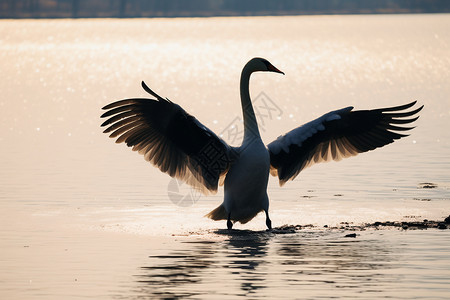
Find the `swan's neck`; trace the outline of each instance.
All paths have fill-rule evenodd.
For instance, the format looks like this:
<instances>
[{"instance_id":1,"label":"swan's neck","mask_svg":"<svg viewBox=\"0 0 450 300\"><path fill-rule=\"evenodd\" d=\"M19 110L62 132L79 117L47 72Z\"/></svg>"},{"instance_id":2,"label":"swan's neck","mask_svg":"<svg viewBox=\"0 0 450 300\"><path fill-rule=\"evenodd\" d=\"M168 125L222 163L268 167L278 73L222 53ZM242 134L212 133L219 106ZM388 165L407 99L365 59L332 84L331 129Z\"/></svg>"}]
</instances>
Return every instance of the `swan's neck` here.
<instances>
[{"instance_id":1,"label":"swan's neck","mask_svg":"<svg viewBox=\"0 0 450 300\"><path fill-rule=\"evenodd\" d=\"M256 137L260 139L260 135L256 118L252 104L250 96L249 88L249 84L250 76L253 71L246 65L242 71L241 75L240 86L241 105L242 105L244 125L244 142L248 141Z\"/></svg>"}]
</instances>

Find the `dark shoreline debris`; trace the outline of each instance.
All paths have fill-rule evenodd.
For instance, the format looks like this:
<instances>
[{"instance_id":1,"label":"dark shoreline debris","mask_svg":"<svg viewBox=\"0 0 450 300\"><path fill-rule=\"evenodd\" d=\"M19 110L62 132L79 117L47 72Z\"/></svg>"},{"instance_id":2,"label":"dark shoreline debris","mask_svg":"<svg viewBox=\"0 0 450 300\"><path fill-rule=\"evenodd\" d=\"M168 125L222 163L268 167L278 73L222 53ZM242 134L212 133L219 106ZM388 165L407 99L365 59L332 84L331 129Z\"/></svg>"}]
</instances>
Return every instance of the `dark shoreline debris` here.
<instances>
[{"instance_id":1,"label":"dark shoreline debris","mask_svg":"<svg viewBox=\"0 0 450 300\"><path fill-rule=\"evenodd\" d=\"M430 189L437 188L438 186L438 185L434 183L430 183L427 182L423 183L419 183L418 188L425 189Z\"/></svg>"},{"instance_id":2,"label":"dark shoreline debris","mask_svg":"<svg viewBox=\"0 0 450 300\"><path fill-rule=\"evenodd\" d=\"M430 228L447 229L447 227L445 223L441 221L437 221L429 220L426 219L422 221L403 221L399 222L399 221L376 222L362 225L366 228L373 228L378 229L384 227L388 227L401 228L405 230L408 229L412 230L413 229L426 229Z\"/></svg>"},{"instance_id":3,"label":"dark shoreline debris","mask_svg":"<svg viewBox=\"0 0 450 300\"><path fill-rule=\"evenodd\" d=\"M436 221L425 219L422 221L377 221L373 223L367 223L359 225L354 225L351 223L346 222L342 222L337 226L323 225L325 226L315 226L311 224L303 225L284 225L273 229L273 233L294 233L299 230L306 229L314 229L323 228L327 230L337 230L362 231L370 229L385 229L394 228L403 230L434 229L450 229L450 215L442 221ZM356 234L348 234L344 237L356 237Z\"/></svg>"}]
</instances>

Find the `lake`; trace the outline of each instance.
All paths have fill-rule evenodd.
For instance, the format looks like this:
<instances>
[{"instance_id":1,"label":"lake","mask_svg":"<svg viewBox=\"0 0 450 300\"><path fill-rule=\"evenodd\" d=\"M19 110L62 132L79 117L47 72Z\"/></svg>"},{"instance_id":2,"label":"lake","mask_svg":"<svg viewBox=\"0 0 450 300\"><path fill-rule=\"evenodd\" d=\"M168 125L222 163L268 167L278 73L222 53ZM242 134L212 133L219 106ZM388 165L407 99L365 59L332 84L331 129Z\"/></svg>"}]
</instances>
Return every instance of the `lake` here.
<instances>
[{"instance_id":1,"label":"lake","mask_svg":"<svg viewBox=\"0 0 450 300\"><path fill-rule=\"evenodd\" d=\"M206 299L275 298L280 297L300 299L343 298L447 299L450 292L450 230L418 230L362 226L376 221L421 222L425 219L442 221L450 212L450 14L427 15L375 15L154 19L0 20L1 97L0 142L1 146L0 167L0 297L6 299L100 299L177 298ZM275 178L269 180L270 211L273 227L302 225L293 233L266 232L263 213L247 224L235 224L233 232L227 232L225 223L208 220L203 216L222 202L223 190L213 196L203 196L159 171L123 144L117 145L102 132L100 116L104 105L124 98L148 96L139 85L143 79L157 93L177 103L232 145L240 144L241 110L239 96L239 76L244 63L256 56L264 57L287 75L260 72L251 76L251 92L264 142L269 143L280 135L329 111L351 105L360 110L405 104L415 99L425 106L410 136L380 149L338 162L315 165L281 188Z\"/></svg>"}]
</instances>

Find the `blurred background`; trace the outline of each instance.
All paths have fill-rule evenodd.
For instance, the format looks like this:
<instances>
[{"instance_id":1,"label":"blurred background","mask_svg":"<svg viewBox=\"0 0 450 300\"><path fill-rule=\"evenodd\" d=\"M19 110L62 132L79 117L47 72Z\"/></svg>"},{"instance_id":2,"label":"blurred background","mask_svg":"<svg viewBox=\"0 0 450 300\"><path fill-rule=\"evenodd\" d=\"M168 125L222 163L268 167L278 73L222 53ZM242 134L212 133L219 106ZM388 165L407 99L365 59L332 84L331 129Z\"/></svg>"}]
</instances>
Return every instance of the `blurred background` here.
<instances>
[{"instance_id":1,"label":"blurred background","mask_svg":"<svg viewBox=\"0 0 450 300\"><path fill-rule=\"evenodd\" d=\"M414 13L427 13L450 12L450 1L444 0L303 0L299 1L291 0L193 0L189 1L179 0L166 1L162 0L0 0L0 18L64 18L127 17L164 17L235 16L280 15L331 14Z\"/></svg>"}]
</instances>

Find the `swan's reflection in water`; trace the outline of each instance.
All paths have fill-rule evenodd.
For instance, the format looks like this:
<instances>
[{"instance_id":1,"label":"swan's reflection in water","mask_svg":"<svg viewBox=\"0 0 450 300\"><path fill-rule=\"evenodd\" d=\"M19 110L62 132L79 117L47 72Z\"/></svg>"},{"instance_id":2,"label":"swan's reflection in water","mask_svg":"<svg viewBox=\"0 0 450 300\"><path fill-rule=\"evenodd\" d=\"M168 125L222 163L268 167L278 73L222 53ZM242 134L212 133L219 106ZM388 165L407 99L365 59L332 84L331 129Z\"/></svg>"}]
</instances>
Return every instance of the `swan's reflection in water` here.
<instances>
[{"instance_id":1,"label":"swan's reflection in water","mask_svg":"<svg viewBox=\"0 0 450 300\"><path fill-rule=\"evenodd\" d=\"M168 254L150 256L148 263L137 276L139 289L138 294L147 297L171 298L197 296L238 297L257 297L298 296L318 295L316 291L322 291L319 296L332 297L344 291L367 297L368 295L381 296L392 281L399 278L388 270L396 266L397 252L394 246L383 240L359 237L355 239L345 238L342 233L319 232L307 232L285 235L278 235L263 231L259 232L247 231L218 231L213 235L195 238L189 237L178 244L179 248L170 250Z\"/></svg>"},{"instance_id":2,"label":"swan's reflection in water","mask_svg":"<svg viewBox=\"0 0 450 300\"><path fill-rule=\"evenodd\" d=\"M270 236L264 232L238 231L237 233L230 235L228 239L223 246L224 260L228 262L221 267L229 268L229 272L234 275L234 280L240 283L240 290L246 295L254 294L256 290L262 289L266 287L265 283L264 283L267 277L267 269L268 261L266 257L268 253L268 244L270 240ZM227 233L219 231L219 233L225 234Z\"/></svg>"}]
</instances>

